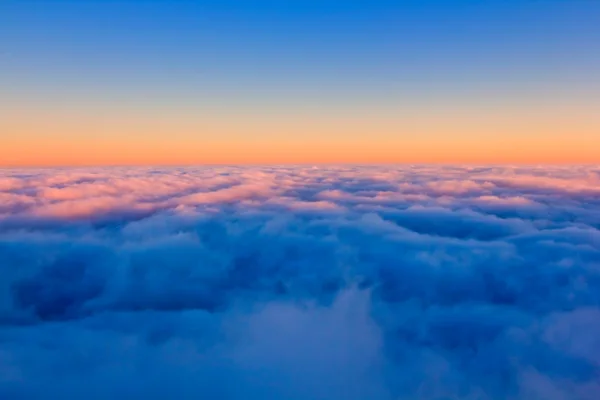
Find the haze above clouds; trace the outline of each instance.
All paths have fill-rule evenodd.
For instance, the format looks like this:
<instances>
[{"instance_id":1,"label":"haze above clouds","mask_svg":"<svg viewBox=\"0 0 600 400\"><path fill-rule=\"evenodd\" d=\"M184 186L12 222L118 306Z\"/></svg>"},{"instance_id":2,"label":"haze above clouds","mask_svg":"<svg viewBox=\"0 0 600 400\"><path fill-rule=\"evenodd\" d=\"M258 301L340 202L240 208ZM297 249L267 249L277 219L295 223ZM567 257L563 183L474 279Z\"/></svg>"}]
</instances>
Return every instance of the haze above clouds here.
<instances>
[{"instance_id":1,"label":"haze above clouds","mask_svg":"<svg viewBox=\"0 0 600 400\"><path fill-rule=\"evenodd\" d=\"M0 399L74 398L293 399L507 399L524 400L595 399L600 391L600 169L596 167L500 167L447 166L347 167L226 167L168 168L4 169L0 175Z\"/></svg>"}]
</instances>

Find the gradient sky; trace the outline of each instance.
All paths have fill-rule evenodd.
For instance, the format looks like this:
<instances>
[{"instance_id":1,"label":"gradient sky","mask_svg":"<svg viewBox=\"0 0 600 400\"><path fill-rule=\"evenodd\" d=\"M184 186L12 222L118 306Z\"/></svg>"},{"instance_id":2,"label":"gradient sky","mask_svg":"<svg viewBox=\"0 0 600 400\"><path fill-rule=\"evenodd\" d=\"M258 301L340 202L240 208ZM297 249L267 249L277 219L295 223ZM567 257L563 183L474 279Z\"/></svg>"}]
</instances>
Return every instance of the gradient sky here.
<instances>
[{"instance_id":1,"label":"gradient sky","mask_svg":"<svg viewBox=\"0 0 600 400\"><path fill-rule=\"evenodd\" d=\"M170 164L347 162L362 163L408 162L545 163L600 163L600 1L590 0L369 0L255 0L56 1L4 0L0 5L0 165Z\"/></svg>"}]
</instances>

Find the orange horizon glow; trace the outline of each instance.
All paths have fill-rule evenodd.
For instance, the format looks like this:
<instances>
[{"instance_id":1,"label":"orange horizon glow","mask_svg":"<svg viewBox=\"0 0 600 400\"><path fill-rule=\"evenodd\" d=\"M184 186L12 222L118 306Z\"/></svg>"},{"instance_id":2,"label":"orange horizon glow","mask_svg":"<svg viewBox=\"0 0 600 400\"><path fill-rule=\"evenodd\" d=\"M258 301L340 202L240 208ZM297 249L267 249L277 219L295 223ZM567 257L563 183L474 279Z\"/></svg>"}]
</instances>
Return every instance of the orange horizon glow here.
<instances>
[{"instance_id":1,"label":"orange horizon glow","mask_svg":"<svg viewBox=\"0 0 600 400\"><path fill-rule=\"evenodd\" d=\"M77 143L64 144L47 142L27 147L7 146L0 150L1 167L101 166L166 165L280 164L460 164L591 164L600 163L600 157L593 143L546 143L545 149L532 151L528 141L472 143L468 145L448 140L434 145L421 141L371 144L359 141L342 143L330 142L250 143L246 142L228 143L211 142L196 146L190 146L183 143L173 143L169 145L163 143L129 144L97 143L93 144Z\"/></svg>"},{"instance_id":2,"label":"orange horizon glow","mask_svg":"<svg viewBox=\"0 0 600 400\"><path fill-rule=\"evenodd\" d=\"M59 144L41 143L34 147L24 148L5 146L0 152L0 167L44 167L75 166L192 165L275 164L596 164L600 162L597 148L593 143L567 146L561 143L555 143L541 151L533 151L525 147L528 143L511 142L466 147L451 142L428 147L426 143L401 143L385 148L383 144L373 145L362 143L295 143L273 145L254 143L244 143L228 144L212 143L192 148L183 144L168 146L143 147L113 146L99 146L69 145L64 147Z\"/></svg>"},{"instance_id":3,"label":"orange horizon glow","mask_svg":"<svg viewBox=\"0 0 600 400\"><path fill-rule=\"evenodd\" d=\"M266 164L386 164L390 163L435 164L600 164L600 115L591 102L586 106L525 107L521 105L492 107L421 105L390 110L367 109L355 112L274 112L270 114L262 110L247 112L221 110L196 114L190 110L178 112L163 107L158 113L145 110L83 109L62 109L13 107L0 114L0 166L7 167L142 165Z\"/></svg>"}]
</instances>

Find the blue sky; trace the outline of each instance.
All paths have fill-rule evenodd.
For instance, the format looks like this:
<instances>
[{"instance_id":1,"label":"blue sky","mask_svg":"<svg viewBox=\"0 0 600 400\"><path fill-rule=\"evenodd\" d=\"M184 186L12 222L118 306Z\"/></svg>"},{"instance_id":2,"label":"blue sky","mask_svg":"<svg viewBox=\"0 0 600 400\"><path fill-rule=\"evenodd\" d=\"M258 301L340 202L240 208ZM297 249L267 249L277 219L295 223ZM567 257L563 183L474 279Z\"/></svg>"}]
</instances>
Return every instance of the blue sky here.
<instances>
[{"instance_id":1,"label":"blue sky","mask_svg":"<svg viewBox=\"0 0 600 400\"><path fill-rule=\"evenodd\" d=\"M360 90L381 89L401 83L426 86L433 81L439 86L441 96L456 79L464 86L514 84L533 80L550 85L560 85L566 82L597 79L599 51L594 51L600 41L600 3L592 1L292 1L6 1L0 8L0 34L5 82L9 78L13 85L41 84L108 85L115 91L127 91L136 85L152 82L159 87L184 88L190 85L271 89L324 86L328 89L351 86Z\"/></svg>"}]
</instances>

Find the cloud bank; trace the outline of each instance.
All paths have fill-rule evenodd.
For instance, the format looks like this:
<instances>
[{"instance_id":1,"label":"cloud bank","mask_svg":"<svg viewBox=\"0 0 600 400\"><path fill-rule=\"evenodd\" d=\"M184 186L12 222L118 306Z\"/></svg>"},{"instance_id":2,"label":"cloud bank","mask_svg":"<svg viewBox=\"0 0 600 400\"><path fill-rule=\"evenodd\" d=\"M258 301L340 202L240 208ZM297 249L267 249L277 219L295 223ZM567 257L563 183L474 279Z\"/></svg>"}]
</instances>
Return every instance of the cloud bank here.
<instances>
[{"instance_id":1,"label":"cloud bank","mask_svg":"<svg viewBox=\"0 0 600 400\"><path fill-rule=\"evenodd\" d=\"M529 400L596 399L600 390L600 167L519 167L408 166L402 167L246 167L0 170L0 399L84 398L89 399L139 398L158 399L391 399L500 399Z\"/></svg>"}]
</instances>

